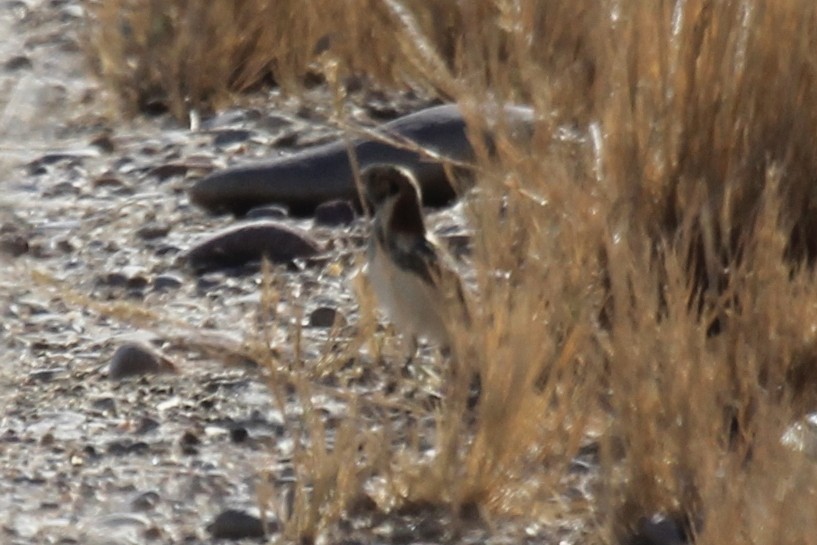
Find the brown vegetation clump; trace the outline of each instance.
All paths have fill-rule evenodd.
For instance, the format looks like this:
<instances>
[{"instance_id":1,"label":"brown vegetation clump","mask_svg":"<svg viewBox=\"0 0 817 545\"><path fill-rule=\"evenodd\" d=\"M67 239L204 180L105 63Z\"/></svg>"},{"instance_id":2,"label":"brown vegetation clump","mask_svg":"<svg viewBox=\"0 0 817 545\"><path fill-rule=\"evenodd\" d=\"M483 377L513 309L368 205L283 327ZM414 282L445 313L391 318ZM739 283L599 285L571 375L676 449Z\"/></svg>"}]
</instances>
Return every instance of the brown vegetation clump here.
<instances>
[{"instance_id":1,"label":"brown vegetation clump","mask_svg":"<svg viewBox=\"0 0 817 545\"><path fill-rule=\"evenodd\" d=\"M817 407L817 279L812 265L817 255L817 149L817 4L809 0L711 2L704 0L511 2L492 0L464 2L299 0L274 2L142 3L110 0L91 9L90 44L99 73L129 106L159 92L177 114L270 80L295 93L313 71L336 81L355 74L383 85L421 87L460 104L474 131L481 127L480 103L511 101L530 103L538 114L532 140L522 143L499 131L495 153L477 149L477 187L466 204L474 229L475 296L481 303L473 324L456 335L459 350L482 375L482 399L472 419L465 402L468 386L459 374L436 414L435 457L429 460L389 445L387 429L375 438L352 439L354 427L341 428L332 448L314 439L326 433L312 420L299 475L311 480L313 504L303 492L297 535L312 534L351 505L373 478L387 481L394 504L434 504L538 520L553 513L553 498L565 497L564 470L583 445L598 444L601 469L590 505L558 502L568 515L605 528L607 539L657 512L683 516L697 543L806 543L817 533L817 475L813 459L780 441L788 426ZM337 461L348 456L360 464L353 473ZM301 399L309 399L309 384L300 382Z\"/></svg>"}]
</instances>

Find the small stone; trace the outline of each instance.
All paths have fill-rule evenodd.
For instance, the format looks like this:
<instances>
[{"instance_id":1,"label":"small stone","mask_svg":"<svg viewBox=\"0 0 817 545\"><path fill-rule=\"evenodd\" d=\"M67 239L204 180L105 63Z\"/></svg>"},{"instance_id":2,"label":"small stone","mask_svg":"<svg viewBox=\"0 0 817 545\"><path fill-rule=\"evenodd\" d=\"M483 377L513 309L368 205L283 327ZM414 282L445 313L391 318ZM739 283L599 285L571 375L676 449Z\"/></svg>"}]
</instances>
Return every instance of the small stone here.
<instances>
[{"instance_id":1,"label":"small stone","mask_svg":"<svg viewBox=\"0 0 817 545\"><path fill-rule=\"evenodd\" d=\"M107 153L112 153L116 148L115 144L112 138L112 135L110 131L105 131L93 138L90 142L91 145L97 148L101 151Z\"/></svg>"},{"instance_id":2,"label":"small stone","mask_svg":"<svg viewBox=\"0 0 817 545\"><path fill-rule=\"evenodd\" d=\"M46 369L34 371L28 374L28 377L33 380L41 382L49 382L59 375L67 372L67 369L63 367L56 368Z\"/></svg>"},{"instance_id":3,"label":"small stone","mask_svg":"<svg viewBox=\"0 0 817 545\"><path fill-rule=\"evenodd\" d=\"M260 538L265 536L264 528L262 522L259 518L240 510L228 509L219 514L212 523L207 526L207 530L215 539L230 539L235 540L249 538Z\"/></svg>"},{"instance_id":4,"label":"small stone","mask_svg":"<svg viewBox=\"0 0 817 545\"><path fill-rule=\"evenodd\" d=\"M112 397L102 397L93 400L92 407L103 412L111 413L116 414L116 400Z\"/></svg>"},{"instance_id":5,"label":"small stone","mask_svg":"<svg viewBox=\"0 0 817 545\"><path fill-rule=\"evenodd\" d=\"M664 514L656 514L648 518L644 516L639 520L636 531L633 535L622 541L628 545L684 545L690 542L687 535L686 526L681 520L674 517L670 517Z\"/></svg>"},{"instance_id":6,"label":"small stone","mask_svg":"<svg viewBox=\"0 0 817 545\"><path fill-rule=\"evenodd\" d=\"M254 134L252 131L244 129L226 129L217 131L213 139L213 145L217 147L223 147L244 142L250 139Z\"/></svg>"},{"instance_id":7,"label":"small stone","mask_svg":"<svg viewBox=\"0 0 817 545\"><path fill-rule=\"evenodd\" d=\"M122 456L132 454L145 454L150 450L150 446L146 443L142 441L135 442L125 439L127 440L119 440L110 442L107 447L107 453L111 455Z\"/></svg>"},{"instance_id":8,"label":"small stone","mask_svg":"<svg viewBox=\"0 0 817 545\"><path fill-rule=\"evenodd\" d=\"M103 285L114 288L123 288L127 285L128 281L127 276L121 273L117 272L111 272L97 277L97 284Z\"/></svg>"},{"instance_id":9,"label":"small stone","mask_svg":"<svg viewBox=\"0 0 817 545\"><path fill-rule=\"evenodd\" d=\"M137 275L129 278L126 283L126 288L130 290L140 291L144 289L148 284L148 279L141 275Z\"/></svg>"},{"instance_id":10,"label":"small stone","mask_svg":"<svg viewBox=\"0 0 817 545\"><path fill-rule=\"evenodd\" d=\"M253 208L247 212L246 217L248 219L283 219L287 217L288 213L285 207L277 205L269 205Z\"/></svg>"},{"instance_id":11,"label":"small stone","mask_svg":"<svg viewBox=\"0 0 817 545\"><path fill-rule=\"evenodd\" d=\"M164 275L160 275L154 278L153 283L153 289L156 291L165 291L177 289L183 285L183 281L179 277L165 273Z\"/></svg>"},{"instance_id":12,"label":"small stone","mask_svg":"<svg viewBox=\"0 0 817 545\"><path fill-rule=\"evenodd\" d=\"M333 327L337 319L342 325L345 323L345 318L334 308L324 306L317 308L311 312L308 323L310 327L323 328Z\"/></svg>"},{"instance_id":13,"label":"small stone","mask_svg":"<svg viewBox=\"0 0 817 545\"><path fill-rule=\"evenodd\" d=\"M241 443L245 442L248 438L249 434L246 428L242 427L237 427L230 430L230 438L233 443Z\"/></svg>"},{"instance_id":14,"label":"small stone","mask_svg":"<svg viewBox=\"0 0 817 545\"><path fill-rule=\"evenodd\" d=\"M156 541L160 539L163 534L160 528L156 526L152 526L144 530L143 536L146 540L151 541Z\"/></svg>"},{"instance_id":15,"label":"small stone","mask_svg":"<svg viewBox=\"0 0 817 545\"><path fill-rule=\"evenodd\" d=\"M188 430L189 431L185 431L180 440L180 443L184 446L193 446L200 445L201 441L197 435L193 432Z\"/></svg>"},{"instance_id":16,"label":"small stone","mask_svg":"<svg viewBox=\"0 0 817 545\"><path fill-rule=\"evenodd\" d=\"M144 511L153 510L159 502L161 498L157 492L153 491L149 491L138 495L130 501L132 511Z\"/></svg>"},{"instance_id":17,"label":"small stone","mask_svg":"<svg viewBox=\"0 0 817 545\"><path fill-rule=\"evenodd\" d=\"M188 169L188 165L180 163L169 163L160 165L150 170L149 175L159 178L159 180L163 181L169 178L177 176L183 176L187 174Z\"/></svg>"},{"instance_id":18,"label":"small stone","mask_svg":"<svg viewBox=\"0 0 817 545\"><path fill-rule=\"evenodd\" d=\"M29 69L32 67L32 63L30 59L26 56L21 55L17 55L12 57L5 62L3 66L6 71L15 71L25 69Z\"/></svg>"},{"instance_id":19,"label":"small stone","mask_svg":"<svg viewBox=\"0 0 817 545\"><path fill-rule=\"evenodd\" d=\"M91 183L94 188L105 188L118 189L126 186L127 185L124 181L117 177L105 175L92 180Z\"/></svg>"},{"instance_id":20,"label":"small stone","mask_svg":"<svg viewBox=\"0 0 817 545\"><path fill-rule=\"evenodd\" d=\"M4 254L13 257L18 257L28 252L30 248L28 239L20 234L12 233L5 233L0 236L0 254Z\"/></svg>"},{"instance_id":21,"label":"small stone","mask_svg":"<svg viewBox=\"0 0 817 545\"><path fill-rule=\"evenodd\" d=\"M161 224L151 223L141 227L137 230L136 235L143 240L152 240L165 237L170 232L171 228L169 225Z\"/></svg>"},{"instance_id":22,"label":"small stone","mask_svg":"<svg viewBox=\"0 0 817 545\"><path fill-rule=\"evenodd\" d=\"M314 214L315 224L331 227L347 225L353 222L355 218L355 212L353 207L349 201L339 199L325 202L316 207Z\"/></svg>"},{"instance_id":23,"label":"small stone","mask_svg":"<svg viewBox=\"0 0 817 545\"><path fill-rule=\"evenodd\" d=\"M308 235L275 222L257 222L229 229L212 236L194 246L187 254L187 263L198 272L211 271L217 269L236 267L252 262L259 261L264 257L274 263L283 264L298 258L308 258L317 255L320 250L319 244Z\"/></svg>"},{"instance_id":24,"label":"small stone","mask_svg":"<svg viewBox=\"0 0 817 545\"><path fill-rule=\"evenodd\" d=\"M134 433L138 435L142 435L150 432L159 428L161 424L156 420L149 417L142 417L140 420L138 425L134 431Z\"/></svg>"},{"instance_id":25,"label":"small stone","mask_svg":"<svg viewBox=\"0 0 817 545\"><path fill-rule=\"evenodd\" d=\"M118 348L114 354L109 365L108 372L108 377L113 380L119 380L126 377L160 373L174 369L172 363L154 353L150 350L142 346L135 344L126 344Z\"/></svg>"}]
</instances>

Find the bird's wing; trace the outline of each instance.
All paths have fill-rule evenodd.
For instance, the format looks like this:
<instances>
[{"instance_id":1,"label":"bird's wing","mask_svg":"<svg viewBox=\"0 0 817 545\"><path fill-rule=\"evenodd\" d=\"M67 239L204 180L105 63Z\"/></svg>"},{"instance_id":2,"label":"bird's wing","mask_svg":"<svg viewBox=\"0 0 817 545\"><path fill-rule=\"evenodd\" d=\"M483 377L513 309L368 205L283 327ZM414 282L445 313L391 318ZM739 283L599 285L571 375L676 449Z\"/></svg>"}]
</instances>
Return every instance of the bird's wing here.
<instances>
[{"instance_id":1,"label":"bird's wing","mask_svg":"<svg viewBox=\"0 0 817 545\"><path fill-rule=\"evenodd\" d=\"M416 274L430 285L436 285L440 276L440 265L435 246L424 237L405 237L397 236L389 240L389 252L397 265Z\"/></svg>"},{"instance_id":2,"label":"bird's wing","mask_svg":"<svg viewBox=\"0 0 817 545\"><path fill-rule=\"evenodd\" d=\"M468 312L465 294L458 274L451 263L447 260L443 250L425 237L414 237L410 244L406 244L406 240L397 239L393 241L390 251L397 265L415 273L425 282L439 291L439 296L449 301L454 305L445 305L463 309L465 314L464 319L468 319Z\"/></svg>"}]
</instances>

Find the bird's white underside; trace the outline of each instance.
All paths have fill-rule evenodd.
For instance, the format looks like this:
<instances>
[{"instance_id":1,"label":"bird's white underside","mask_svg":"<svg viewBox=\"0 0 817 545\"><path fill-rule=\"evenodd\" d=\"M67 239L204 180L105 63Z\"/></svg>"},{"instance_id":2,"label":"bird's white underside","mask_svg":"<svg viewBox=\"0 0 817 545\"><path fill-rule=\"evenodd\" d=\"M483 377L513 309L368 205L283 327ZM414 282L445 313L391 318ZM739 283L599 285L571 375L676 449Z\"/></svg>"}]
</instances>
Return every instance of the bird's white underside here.
<instances>
[{"instance_id":1,"label":"bird's white underside","mask_svg":"<svg viewBox=\"0 0 817 545\"><path fill-rule=\"evenodd\" d=\"M448 346L448 334L442 314L441 306L445 299L435 286L430 285L414 273L402 269L386 256L384 250L377 242L370 250L367 275L377 298L380 308L402 333L412 336L424 338L442 347Z\"/></svg>"}]
</instances>

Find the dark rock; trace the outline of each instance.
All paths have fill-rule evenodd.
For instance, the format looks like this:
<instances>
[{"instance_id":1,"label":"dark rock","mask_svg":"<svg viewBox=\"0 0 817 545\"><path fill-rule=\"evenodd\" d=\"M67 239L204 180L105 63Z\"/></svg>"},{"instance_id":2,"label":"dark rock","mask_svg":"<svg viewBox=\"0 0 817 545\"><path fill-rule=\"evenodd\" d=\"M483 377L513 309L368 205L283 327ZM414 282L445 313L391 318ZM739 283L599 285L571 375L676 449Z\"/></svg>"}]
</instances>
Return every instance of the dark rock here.
<instances>
[{"instance_id":1,"label":"dark rock","mask_svg":"<svg viewBox=\"0 0 817 545\"><path fill-rule=\"evenodd\" d=\"M282 219L287 217L288 213L285 207L277 205L270 205L250 209L245 216L249 219Z\"/></svg>"},{"instance_id":2,"label":"dark rock","mask_svg":"<svg viewBox=\"0 0 817 545\"><path fill-rule=\"evenodd\" d=\"M67 373L67 369L63 367L58 368L47 369L34 371L28 374L28 377L33 380L43 382L49 382L59 375Z\"/></svg>"},{"instance_id":3,"label":"dark rock","mask_svg":"<svg viewBox=\"0 0 817 545\"><path fill-rule=\"evenodd\" d=\"M88 156L88 154L64 152L54 152L45 154L28 164L30 165L34 164L47 165L51 165L63 162L69 162L72 164L77 164L79 163Z\"/></svg>"},{"instance_id":4,"label":"dark rock","mask_svg":"<svg viewBox=\"0 0 817 545\"><path fill-rule=\"evenodd\" d=\"M690 526L680 519L683 517L670 517L663 514L656 514L651 517L643 517L639 520L637 528L634 534L622 540L622 543L629 545L684 545L690 542L688 528Z\"/></svg>"},{"instance_id":5,"label":"dark rock","mask_svg":"<svg viewBox=\"0 0 817 545\"><path fill-rule=\"evenodd\" d=\"M193 432L188 430L184 432L180 440L180 444L184 446L193 446L200 445L201 441L199 437Z\"/></svg>"},{"instance_id":6,"label":"dark rock","mask_svg":"<svg viewBox=\"0 0 817 545\"><path fill-rule=\"evenodd\" d=\"M132 511L146 511L153 510L158 504L161 498L161 496L155 491L148 491L138 495L130 501Z\"/></svg>"},{"instance_id":7,"label":"dark rock","mask_svg":"<svg viewBox=\"0 0 817 545\"><path fill-rule=\"evenodd\" d=\"M282 130L292 126L292 121L282 116L272 114L274 115L268 115L258 120L257 126L265 131L272 133L282 131Z\"/></svg>"},{"instance_id":8,"label":"dark rock","mask_svg":"<svg viewBox=\"0 0 817 545\"><path fill-rule=\"evenodd\" d=\"M353 207L348 200L333 200L321 204L315 209L314 218L316 224L331 227L351 224L355 217L355 212Z\"/></svg>"},{"instance_id":9,"label":"dark rock","mask_svg":"<svg viewBox=\"0 0 817 545\"><path fill-rule=\"evenodd\" d=\"M323 328L328 328L333 326L336 320L340 321L342 326L346 319L334 308L323 306L315 309L310 314L308 323L310 327Z\"/></svg>"},{"instance_id":10,"label":"dark rock","mask_svg":"<svg viewBox=\"0 0 817 545\"><path fill-rule=\"evenodd\" d=\"M180 288L183 284L182 279L176 276L168 274L163 274L154 278L153 285L154 290L159 291L166 291Z\"/></svg>"},{"instance_id":11,"label":"dark rock","mask_svg":"<svg viewBox=\"0 0 817 545\"><path fill-rule=\"evenodd\" d=\"M169 111L169 107L167 101L160 97L143 94L143 95L139 97L138 104L138 108L140 112L152 117L157 117L165 114Z\"/></svg>"},{"instance_id":12,"label":"dark rock","mask_svg":"<svg viewBox=\"0 0 817 545\"><path fill-rule=\"evenodd\" d=\"M212 523L207 526L207 530L215 539L230 539L235 540L247 538L261 538L265 536L264 525L260 519L245 512L240 510L228 509L219 514ZM268 529L273 530L272 525L268 524Z\"/></svg>"},{"instance_id":13,"label":"dark rock","mask_svg":"<svg viewBox=\"0 0 817 545\"><path fill-rule=\"evenodd\" d=\"M254 135L253 131L242 129L227 129L223 130L217 131L213 139L213 145L217 147L227 146L247 141Z\"/></svg>"},{"instance_id":14,"label":"dark rock","mask_svg":"<svg viewBox=\"0 0 817 545\"><path fill-rule=\"evenodd\" d=\"M127 285L128 277L121 273L116 272L112 273L109 273L102 275L97 278L97 284L104 285L109 287L118 288L123 288Z\"/></svg>"},{"instance_id":15,"label":"dark rock","mask_svg":"<svg viewBox=\"0 0 817 545\"><path fill-rule=\"evenodd\" d=\"M246 428L242 427L237 427L230 429L230 438L233 443L241 443L245 442L248 438L249 434Z\"/></svg>"},{"instance_id":16,"label":"dark rock","mask_svg":"<svg viewBox=\"0 0 817 545\"><path fill-rule=\"evenodd\" d=\"M181 249L173 245L169 244L162 244L156 248L155 253L157 256L174 255L180 253Z\"/></svg>"},{"instance_id":17,"label":"dark rock","mask_svg":"<svg viewBox=\"0 0 817 545\"><path fill-rule=\"evenodd\" d=\"M32 63L30 59L26 56L22 55L17 55L9 59L4 63L3 68L7 71L15 71L23 69L29 69L32 67Z\"/></svg>"},{"instance_id":18,"label":"dark rock","mask_svg":"<svg viewBox=\"0 0 817 545\"><path fill-rule=\"evenodd\" d=\"M127 188L127 184L122 180L114 176L106 175L107 176L102 176L93 180L91 185L95 188L105 188L118 189Z\"/></svg>"},{"instance_id":19,"label":"dark rock","mask_svg":"<svg viewBox=\"0 0 817 545\"><path fill-rule=\"evenodd\" d=\"M297 258L308 258L317 255L320 250L318 243L305 234L273 222L259 222L228 229L210 237L194 246L187 254L186 258L189 265L198 272L235 267L251 262L259 261L264 257L274 263L287 263Z\"/></svg>"},{"instance_id":20,"label":"dark rock","mask_svg":"<svg viewBox=\"0 0 817 545\"><path fill-rule=\"evenodd\" d=\"M120 456L134 454L139 455L143 455L149 452L150 447L146 442L140 441L135 442L131 440L126 439L124 440L119 440L110 442L107 447L107 453L111 455Z\"/></svg>"},{"instance_id":21,"label":"dark rock","mask_svg":"<svg viewBox=\"0 0 817 545\"><path fill-rule=\"evenodd\" d=\"M30 248L28 239L24 235L13 233L5 233L0 236L0 254L4 254L13 257L18 257L28 252Z\"/></svg>"},{"instance_id":22,"label":"dark rock","mask_svg":"<svg viewBox=\"0 0 817 545\"><path fill-rule=\"evenodd\" d=\"M160 373L173 370L173 365L167 360L157 355L150 350L142 346L135 344L125 344L117 349L112 358L108 370L108 377L113 380L118 380L126 377Z\"/></svg>"},{"instance_id":23,"label":"dark rock","mask_svg":"<svg viewBox=\"0 0 817 545\"><path fill-rule=\"evenodd\" d=\"M299 139L299 134L294 131L290 131L282 134L274 140L272 145L275 147L294 147L298 143Z\"/></svg>"},{"instance_id":24,"label":"dark rock","mask_svg":"<svg viewBox=\"0 0 817 545\"><path fill-rule=\"evenodd\" d=\"M156 177L163 181L174 176L185 176L188 170L188 165L181 163L168 163L166 164L160 165L150 170L148 174Z\"/></svg>"},{"instance_id":25,"label":"dark rock","mask_svg":"<svg viewBox=\"0 0 817 545\"><path fill-rule=\"evenodd\" d=\"M224 280L222 275L207 274L197 279L196 286L197 290L202 293L206 293L211 291L217 288L222 284Z\"/></svg>"},{"instance_id":26,"label":"dark rock","mask_svg":"<svg viewBox=\"0 0 817 545\"><path fill-rule=\"evenodd\" d=\"M43 191L42 193L43 197L49 198L69 196L75 196L80 194L80 188L70 182L60 182L50 188Z\"/></svg>"},{"instance_id":27,"label":"dark rock","mask_svg":"<svg viewBox=\"0 0 817 545\"><path fill-rule=\"evenodd\" d=\"M103 397L93 400L92 407L103 412L106 412L116 414L116 400L112 397Z\"/></svg>"},{"instance_id":28,"label":"dark rock","mask_svg":"<svg viewBox=\"0 0 817 545\"><path fill-rule=\"evenodd\" d=\"M110 131L106 131L93 138L90 142L91 145L97 148L101 151L105 153L112 153L116 148L115 144L112 138L112 135Z\"/></svg>"},{"instance_id":29,"label":"dark rock","mask_svg":"<svg viewBox=\"0 0 817 545\"><path fill-rule=\"evenodd\" d=\"M138 229L136 233L138 237L144 240L152 240L165 237L169 233L171 229L169 225L150 223Z\"/></svg>"},{"instance_id":30,"label":"dark rock","mask_svg":"<svg viewBox=\"0 0 817 545\"><path fill-rule=\"evenodd\" d=\"M138 425L134 432L134 433L138 435L142 435L150 432L159 428L161 424L156 420L149 417L142 417L140 420Z\"/></svg>"},{"instance_id":31,"label":"dark rock","mask_svg":"<svg viewBox=\"0 0 817 545\"><path fill-rule=\"evenodd\" d=\"M141 275L136 275L131 277L127 279L126 285L127 289L136 291L140 291L144 289L148 284L148 279Z\"/></svg>"},{"instance_id":32,"label":"dark rock","mask_svg":"<svg viewBox=\"0 0 817 545\"><path fill-rule=\"evenodd\" d=\"M198 455L199 452L197 447L201 445L201 441L198 436L194 432L187 430L184 433L180 439L179 444L181 451L184 455L193 456Z\"/></svg>"},{"instance_id":33,"label":"dark rock","mask_svg":"<svg viewBox=\"0 0 817 545\"><path fill-rule=\"evenodd\" d=\"M341 140L307 149L293 155L251 165L228 168L212 174L198 181L189 191L191 202L213 212L230 212L243 216L249 209L268 203L286 204L294 215L309 215L319 204L335 199L355 200L356 192L346 143ZM459 162L469 162L473 157L473 151L466 130L465 122L457 106L451 104L425 109L385 124L378 129L379 133L410 141L440 157ZM448 204L456 196L442 163L429 160L412 150L394 146L380 140L358 139L352 143L361 168L377 163L390 163L405 167L412 171L422 188L424 203L432 205ZM514 136L523 139L530 135L534 112L529 108L508 106L502 112L515 131ZM491 147L490 138L486 135L487 144Z\"/></svg>"}]
</instances>

